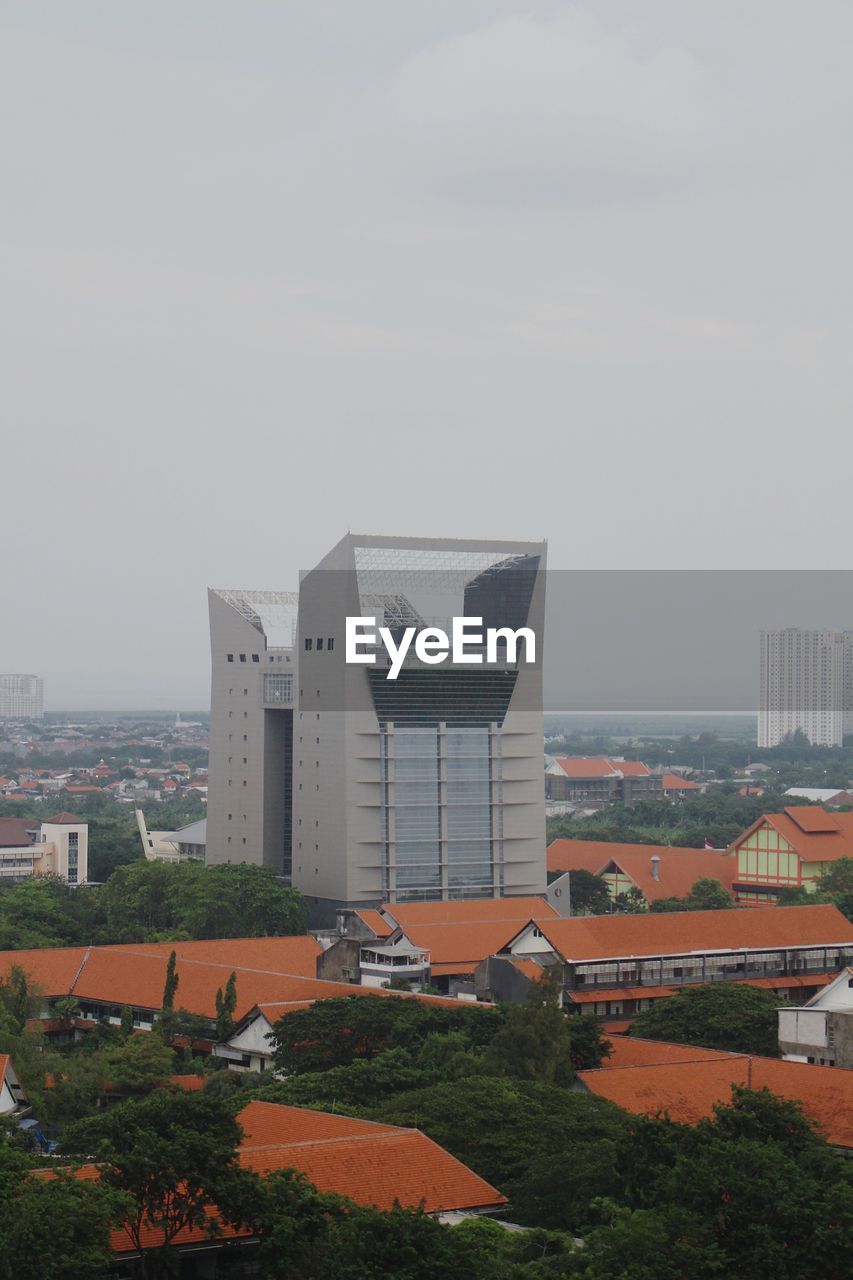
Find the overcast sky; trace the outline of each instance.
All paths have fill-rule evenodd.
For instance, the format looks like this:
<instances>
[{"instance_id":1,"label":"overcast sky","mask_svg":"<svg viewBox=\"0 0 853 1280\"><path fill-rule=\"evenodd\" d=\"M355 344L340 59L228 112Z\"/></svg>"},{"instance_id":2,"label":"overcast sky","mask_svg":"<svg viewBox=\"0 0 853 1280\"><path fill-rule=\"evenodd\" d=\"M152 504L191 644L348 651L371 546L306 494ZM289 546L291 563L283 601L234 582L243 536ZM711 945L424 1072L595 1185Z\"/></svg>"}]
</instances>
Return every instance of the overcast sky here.
<instances>
[{"instance_id":1,"label":"overcast sky","mask_svg":"<svg viewBox=\"0 0 853 1280\"><path fill-rule=\"evenodd\" d=\"M548 539L552 568L849 567L853 528L850 368L852 6L845 0L619 0L584 3L495 0L126 0L0 0L0 525L0 670L44 673L47 707L205 706L208 694L207 585L287 588L345 532Z\"/></svg>"}]
</instances>

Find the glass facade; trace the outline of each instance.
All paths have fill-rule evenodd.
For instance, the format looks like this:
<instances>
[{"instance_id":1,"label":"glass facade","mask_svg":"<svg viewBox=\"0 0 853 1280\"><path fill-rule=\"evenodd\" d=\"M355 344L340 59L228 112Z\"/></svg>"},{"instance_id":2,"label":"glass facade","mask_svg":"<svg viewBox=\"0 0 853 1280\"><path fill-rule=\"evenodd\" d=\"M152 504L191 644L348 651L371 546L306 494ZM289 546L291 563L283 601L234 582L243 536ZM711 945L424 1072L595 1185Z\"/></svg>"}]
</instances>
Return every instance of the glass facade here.
<instances>
[{"instance_id":1,"label":"glass facade","mask_svg":"<svg viewBox=\"0 0 853 1280\"><path fill-rule=\"evenodd\" d=\"M384 888L399 900L488 895L502 884L502 842L499 822L500 732L496 725L450 727L445 724L395 726L388 722L382 728L382 828L385 851Z\"/></svg>"},{"instance_id":2,"label":"glass facade","mask_svg":"<svg viewBox=\"0 0 853 1280\"><path fill-rule=\"evenodd\" d=\"M69 884L75 884L78 880L78 833L74 831L68 833L68 869L67 880Z\"/></svg>"}]
</instances>

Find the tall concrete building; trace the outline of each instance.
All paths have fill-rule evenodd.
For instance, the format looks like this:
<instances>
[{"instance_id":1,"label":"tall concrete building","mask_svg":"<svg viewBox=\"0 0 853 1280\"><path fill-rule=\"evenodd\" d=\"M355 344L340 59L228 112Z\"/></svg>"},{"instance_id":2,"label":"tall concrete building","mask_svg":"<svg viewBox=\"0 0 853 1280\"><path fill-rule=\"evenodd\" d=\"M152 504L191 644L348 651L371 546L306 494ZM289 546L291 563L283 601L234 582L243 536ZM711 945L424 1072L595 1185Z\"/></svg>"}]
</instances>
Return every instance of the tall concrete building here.
<instances>
[{"instance_id":1,"label":"tall concrete building","mask_svg":"<svg viewBox=\"0 0 853 1280\"><path fill-rule=\"evenodd\" d=\"M30 674L1 674L0 679L0 718L32 720L42 720L44 715L43 694L43 678Z\"/></svg>"},{"instance_id":2,"label":"tall concrete building","mask_svg":"<svg viewBox=\"0 0 853 1280\"><path fill-rule=\"evenodd\" d=\"M347 536L301 581L296 610L291 594L211 591L210 600L213 667L207 849L209 861L257 861L275 867L309 898L315 922L332 921L337 907L354 904L541 893L545 885L541 647L543 638L545 545L541 544ZM486 629L528 627L536 637L536 662L527 662L523 641L515 655L504 646L478 665L469 654L422 661L410 650L394 679L387 650L373 649L373 663L346 662L346 618L372 617L399 642L407 629L440 628L451 635L453 617L478 617ZM262 598L288 610L289 645L272 646ZM278 675L293 677L284 687L266 683Z\"/></svg>"},{"instance_id":3,"label":"tall concrete building","mask_svg":"<svg viewBox=\"0 0 853 1280\"><path fill-rule=\"evenodd\" d=\"M828 629L785 628L761 631L760 650L758 747L775 747L791 734L801 730L813 745L841 746L845 733L853 733L853 632Z\"/></svg>"}]
</instances>

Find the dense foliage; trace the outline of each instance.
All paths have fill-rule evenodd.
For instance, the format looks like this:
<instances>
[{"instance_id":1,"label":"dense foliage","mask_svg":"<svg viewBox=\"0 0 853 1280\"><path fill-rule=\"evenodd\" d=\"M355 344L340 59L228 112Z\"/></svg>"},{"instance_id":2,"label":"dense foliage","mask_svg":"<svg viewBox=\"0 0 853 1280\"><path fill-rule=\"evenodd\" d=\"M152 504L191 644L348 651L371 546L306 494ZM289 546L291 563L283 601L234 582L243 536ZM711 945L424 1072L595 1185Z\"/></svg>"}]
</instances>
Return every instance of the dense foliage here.
<instances>
[{"instance_id":1,"label":"dense foliage","mask_svg":"<svg viewBox=\"0 0 853 1280\"><path fill-rule=\"evenodd\" d=\"M634 1017L630 1029L632 1036L695 1045L718 1050L778 1057L778 995L771 991L740 983L720 983L685 987L669 998L658 1001Z\"/></svg>"},{"instance_id":2,"label":"dense foliage","mask_svg":"<svg viewBox=\"0 0 853 1280\"><path fill-rule=\"evenodd\" d=\"M270 868L247 864L226 864L209 867L197 862L178 864L140 860L118 868L101 887L70 888L59 878L43 877L0 888L0 950L157 940L293 934L304 932L306 913L305 903L299 892L281 883Z\"/></svg>"}]
</instances>

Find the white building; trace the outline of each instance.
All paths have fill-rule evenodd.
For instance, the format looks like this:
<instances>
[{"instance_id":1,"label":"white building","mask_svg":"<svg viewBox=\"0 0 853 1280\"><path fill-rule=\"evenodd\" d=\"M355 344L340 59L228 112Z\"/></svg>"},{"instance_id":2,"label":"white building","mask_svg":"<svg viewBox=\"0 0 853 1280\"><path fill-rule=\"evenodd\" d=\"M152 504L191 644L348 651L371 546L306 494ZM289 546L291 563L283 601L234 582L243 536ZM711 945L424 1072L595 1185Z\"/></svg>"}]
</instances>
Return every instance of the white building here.
<instances>
[{"instance_id":1,"label":"white building","mask_svg":"<svg viewBox=\"0 0 853 1280\"><path fill-rule=\"evenodd\" d=\"M774 747L791 734L801 731L813 745L842 746L844 732L853 732L853 632L828 629L783 628L761 631L760 644L758 747Z\"/></svg>"},{"instance_id":2,"label":"white building","mask_svg":"<svg viewBox=\"0 0 853 1280\"><path fill-rule=\"evenodd\" d=\"M142 810L137 808L135 814L145 857L149 860L156 860L175 863L193 860L205 860L207 820L202 819L172 831L149 831Z\"/></svg>"},{"instance_id":3,"label":"white building","mask_svg":"<svg viewBox=\"0 0 853 1280\"><path fill-rule=\"evenodd\" d=\"M35 876L53 875L61 877L70 885L85 884L88 879L88 825L69 813L62 812L50 819L42 822L0 818L0 882L18 881Z\"/></svg>"},{"instance_id":4,"label":"white building","mask_svg":"<svg viewBox=\"0 0 853 1280\"><path fill-rule=\"evenodd\" d=\"M16 1074L10 1056L0 1054L0 1115L7 1115L14 1113L26 1112L27 1104L27 1097Z\"/></svg>"},{"instance_id":5,"label":"white building","mask_svg":"<svg viewBox=\"0 0 853 1280\"><path fill-rule=\"evenodd\" d=\"M42 720L44 715L43 694L43 678L30 674L1 674L0 679L0 718L31 720Z\"/></svg>"}]
</instances>

